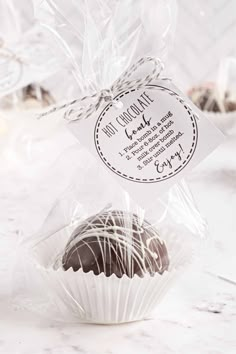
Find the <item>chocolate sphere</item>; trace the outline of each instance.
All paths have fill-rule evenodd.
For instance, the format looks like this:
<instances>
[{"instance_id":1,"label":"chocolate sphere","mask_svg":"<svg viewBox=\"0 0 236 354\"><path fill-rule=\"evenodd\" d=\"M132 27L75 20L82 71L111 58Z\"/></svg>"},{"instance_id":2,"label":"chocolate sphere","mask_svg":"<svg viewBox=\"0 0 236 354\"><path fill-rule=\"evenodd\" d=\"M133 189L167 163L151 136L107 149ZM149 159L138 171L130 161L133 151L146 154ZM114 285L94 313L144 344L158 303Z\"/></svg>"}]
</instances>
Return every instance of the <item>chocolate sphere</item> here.
<instances>
[{"instance_id":1,"label":"chocolate sphere","mask_svg":"<svg viewBox=\"0 0 236 354\"><path fill-rule=\"evenodd\" d=\"M125 273L128 277L132 277L136 274L142 276L147 273L153 275L157 273L161 274L168 269L169 261L167 250L165 244L160 238L156 229L146 221L139 218L134 214L116 210L99 213L82 222L74 231L66 247L62 260L62 265L65 270L72 268L75 272L82 268L84 272L94 271L95 276L103 272L107 276L114 274L118 277L122 277Z\"/></svg>"},{"instance_id":2,"label":"chocolate sphere","mask_svg":"<svg viewBox=\"0 0 236 354\"><path fill-rule=\"evenodd\" d=\"M196 106L198 106L202 111L215 112L213 113L222 112L231 112L236 111L236 97L235 92L226 91L222 97L220 96L218 91L216 85L210 83L201 86L193 87L189 92L189 96Z\"/></svg>"}]
</instances>

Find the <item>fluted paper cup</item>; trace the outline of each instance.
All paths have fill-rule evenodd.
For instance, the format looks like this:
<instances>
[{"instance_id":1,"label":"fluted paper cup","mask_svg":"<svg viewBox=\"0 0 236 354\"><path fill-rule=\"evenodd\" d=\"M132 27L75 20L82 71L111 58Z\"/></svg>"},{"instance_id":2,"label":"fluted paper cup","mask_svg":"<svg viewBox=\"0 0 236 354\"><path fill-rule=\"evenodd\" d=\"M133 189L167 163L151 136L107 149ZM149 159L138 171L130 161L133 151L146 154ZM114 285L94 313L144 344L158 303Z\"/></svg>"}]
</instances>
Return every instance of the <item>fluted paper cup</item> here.
<instances>
[{"instance_id":1,"label":"fluted paper cup","mask_svg":"<svg viewBox=\"0 0 236 354\"><path fill-rule=\"evenodd\" d=\"M125 275L119 278L114 274L108 277L103 273L96 275L91 271L86 273L81 269L75 272L71 268L66 271L61 267L55 269L55 263L56 255L65 249L68 239L68 232L59 232L55 237L46 239L38 244L34 249L34 259L32 263L32 270L35 275L41 277L42 285L52 295L53 301L61 315L72 320L83 322L106 324L122 323L140 320L150 317L154 309L183 269L193 256L193 250L192 243L184 241L177 234L162 230L161 234L167 248L170 261L169 269L162 274L156 273L154 276L147 274L142 277L135 275L132 279Z\"/></svg>"}]
</instances>

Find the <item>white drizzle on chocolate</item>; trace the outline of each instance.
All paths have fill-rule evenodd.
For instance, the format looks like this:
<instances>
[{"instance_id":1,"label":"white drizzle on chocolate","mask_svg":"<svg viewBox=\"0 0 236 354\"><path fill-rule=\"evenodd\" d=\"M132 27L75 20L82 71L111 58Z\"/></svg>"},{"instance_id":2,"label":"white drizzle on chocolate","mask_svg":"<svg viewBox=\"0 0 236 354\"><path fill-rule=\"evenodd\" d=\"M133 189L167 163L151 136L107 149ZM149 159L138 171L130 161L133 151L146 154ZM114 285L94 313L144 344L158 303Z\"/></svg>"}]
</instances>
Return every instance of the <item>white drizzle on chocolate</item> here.
<instances>
[{"instance_id":1,"label":"white drizzle on chocolate","mask_svg":"<svg viewBox=\"0 0 236 354\"><path fill-rule=\"evenodd\" d=\"M157 230L145 220L140 221L136 214L115 210L100 213L83 221L74 231L65 249L63 256L60 258L62 267L67 271L70 267L75 271L81 269L86 272L93 271L96 275L103 273L107 276L114 274L121 278L124 274L132 278L135 274L142 276L147 273L153 275L157 273L161 274L168 269L169 261L166 247L164 241L160 239Z\"/></svg>"}]
</instances>

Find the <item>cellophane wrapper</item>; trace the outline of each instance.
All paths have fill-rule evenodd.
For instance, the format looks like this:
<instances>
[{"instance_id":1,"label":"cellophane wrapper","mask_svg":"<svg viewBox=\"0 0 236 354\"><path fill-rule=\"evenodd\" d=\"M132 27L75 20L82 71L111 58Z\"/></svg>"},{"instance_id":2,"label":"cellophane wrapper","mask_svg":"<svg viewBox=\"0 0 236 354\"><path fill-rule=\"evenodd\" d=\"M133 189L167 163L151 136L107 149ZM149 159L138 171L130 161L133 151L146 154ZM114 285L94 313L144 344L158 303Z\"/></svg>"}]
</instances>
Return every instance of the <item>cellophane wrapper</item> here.
<instances>
[{"instance_id":1,"label":"cellophane wrapper","mask_svg":"<svg viewBox=\"0 0 236 354\"><path fill-rule=\"evenodd\" d=\"M74 143L72 139L66 139L69 134L63 127L65 122L61 119L52 119L40 121L36 119L37 115L43 108L60 101L68 100L76 91L76 83L70 70L70 63L64 51L55 39L55 35L51 33L34 18L33 2L29 0L16 1L12 0L0 0L0 209L1 239L17 238L18 234L23 234L29 231L29 223L23 222L25 213L21 203L31 196L36 185L40 185L42 179L61 153ZM3 254L6 254L5 247L2 247Z\"/></svg>"},{"instance_id":2,"label":"cellophane wrapper","mask_svg":"<svg viewBox=\"0 0 236 354\"><path fill-rule=\"evenodd\" d=\"M34 18L33 3L31 0L27 1L23 0L19 2L12 0L7 1L1 0L0 3L0 106L5 96L15 94L13 93L32 83L41 82L44 80L66 68L70 65L67 61L63 51L56 41L54 36L45 28ZM19 102L21 98L16 95L13 103L17 103L17 97Z\"/></svg>"},{"instance_id":3,"label":"cellophane wrapper","mask_svg":"<svg viewBox=\"0 0 236 354\"><path fill-rule=\"evenodd\" d=\"M222 59L219 66L216 83L211 84L214 88L214 93L215 99L217 103L220 108L218 112L206 111L205 109L204 112L205 116L211 121L227 136L235 136L236 132L236 56L229 56ZM208 99L207 103L212 104L213 99Z\"/></svg>"},{"instance_id":4,"label":"cellophane wrapper","mask_svg":"<svg viewBox=\"0 0 236 354\"><path fill-rule=\"evenodd\" d=\"M65 321L75 321L107 324L129 322L149 318L166 292L198 253L200 245L206 234L206 226L194 203L185 181L175 185L157 199L150 200L149 205L144 208L136 202L86 149L81 146L76 153L77 168L69 185L63 194L59 196L39 231L23 240L16 272L17 301L27 307L53 318ZM129 1L49 1L42 4L39 13L43 10L54 16L55 24L50 28L60 38L67 53L76 62L75 71L79 85L80 94L84 95L109 86L133 60L145 55L155 55L164 59L172 36L176 13L176 5L174 1ZM67 161L66 168L76 162L68 153L64 151L64 157ZM52 183L59 183L60 175L55 175Z\"/></svg>"}]
</instances>

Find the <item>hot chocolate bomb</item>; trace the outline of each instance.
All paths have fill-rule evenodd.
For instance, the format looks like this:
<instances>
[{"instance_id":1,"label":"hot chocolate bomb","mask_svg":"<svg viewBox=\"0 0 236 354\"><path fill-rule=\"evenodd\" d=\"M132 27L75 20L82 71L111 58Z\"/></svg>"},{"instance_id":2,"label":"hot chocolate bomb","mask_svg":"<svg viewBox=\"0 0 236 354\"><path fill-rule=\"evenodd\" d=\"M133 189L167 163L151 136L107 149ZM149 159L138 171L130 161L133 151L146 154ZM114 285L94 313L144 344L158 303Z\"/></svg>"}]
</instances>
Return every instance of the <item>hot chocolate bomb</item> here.
<instances>
[{"instance_id":1,"label":"hot chocolate bomb","mask_svg":"<svg viewBox=\"0 0 236 354\"><path fill-rule=\"evenodd\" d=\"M141 220L134 214L124 212L122 211L114 210L97 214L87 219L78 226L73 233L67 245L62 260L62 264L65 271L71 268L75 271L81 269L85 272L93 271L95 275L103 273L107 276L114 274L121 279L124 274L131 278L135 275L142 276L147 273L153 275L157 273L161 274L168 269L169 261L167 250L164 242L160 239L156 229L145 220Z\"/></svg>"}]
</instances>

